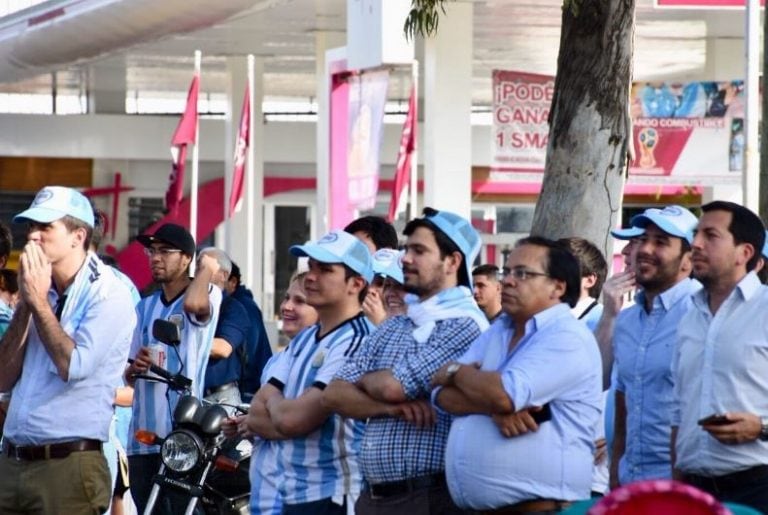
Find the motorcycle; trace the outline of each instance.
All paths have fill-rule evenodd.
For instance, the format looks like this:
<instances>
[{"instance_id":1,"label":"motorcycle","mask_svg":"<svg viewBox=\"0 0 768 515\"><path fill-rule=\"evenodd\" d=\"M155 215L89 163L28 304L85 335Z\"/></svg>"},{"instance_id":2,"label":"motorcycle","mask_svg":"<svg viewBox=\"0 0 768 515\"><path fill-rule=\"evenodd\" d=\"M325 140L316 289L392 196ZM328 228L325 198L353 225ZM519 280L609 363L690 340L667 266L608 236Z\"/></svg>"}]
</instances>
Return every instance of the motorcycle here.
<instances>
[{"instance_id":1,"label":"motorcycle","mask_svg":"<svg viewBox=\"0 0 768 515\"><path fill-rule=\"evenodd\" d=\"M139 374L135 378L165 383L168 388L182 394L173 412L173 430L164 438L148 430L138 430L134 437L140 442L147 445L160 445L161 466L153 481L153 486L143 515L151 515L163 492L174 491L189 497L184 514L189 515L203 513L207 515L245 515L249 513L250 482L248 474L251 446L249 440L224 438L220 427L229 414L222 405L202 402L191 392L192 380L179 373L173 374L156 365L150 365L149 374ZM154 338L177 350L180 340L179 326L166 320L155 320L152 330ZM238 411L247 412L247 406L236 406Z\"/></svg>"}]
</instances>

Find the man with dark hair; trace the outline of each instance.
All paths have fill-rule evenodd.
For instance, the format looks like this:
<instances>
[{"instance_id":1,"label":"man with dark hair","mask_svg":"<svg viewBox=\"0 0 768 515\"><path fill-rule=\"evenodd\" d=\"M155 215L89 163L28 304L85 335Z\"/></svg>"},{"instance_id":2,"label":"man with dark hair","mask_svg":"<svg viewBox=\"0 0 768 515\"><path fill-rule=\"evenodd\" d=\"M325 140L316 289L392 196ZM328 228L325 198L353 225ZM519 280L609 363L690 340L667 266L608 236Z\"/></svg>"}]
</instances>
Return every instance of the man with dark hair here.
<instances>
[{"instance_id":1,"label":"man with dark hair","mask_svg":"<svg viewBox=\"0 0 768 515\"><path fill-rule=\"evenodd\" d=\"M672 415L673 464L676 476L724 501L735 502L750 506L764 513L768 512L768 369L768 326L765 322L768 309L768 289L759 282L754 270L765 242L765 229L759 217L748 209L730 202L716 201L704 205L692 244L693 275L704 285L693 297L691 307L678 323L677 336L678 345L673 363L675 403Z\"/></svg>"},{"instance_id":2,"label":"man with dark hair","mask_svg":"<svg viewBox=\"0 0 768 515\"><path fill-rule=\"evenodd\" d=\"M491 324L502 313L501 302L501 284L499 278L499 268L491 264L485 264L477 267L472 271L473 285L473 295L478 306L484 313Z\"/></svg>"},{"instance_id":3,"label":"man with dark hair","mask_svg":"<svg viewBox=\"0 0 768 515\"><path fill-rule=\"evenodd\" d=\"M243 367L240 377L240 391L244 402L250 402L253 395L259 388L262 372L266 364L272 356L272 349L264 325L262 313L254 299L253 293L243 285L240 268L236 263L232 262L232 267L226 287L227 293L242 304L246 311L250 322L249 330L246 341L246 345L242 349L241 359Z\"/></svg>"},{"instance_id":4,"label":"man with dark hair","mask_svg":"<svg viewBox=\"0 0 768 515\"><path fill-rule=\"evenodd\" d=\"M692 269L690 245L697 222L695 215L681 206L673 205L663 209L651 208L631 219L632 226L643 230L637 238L633 268L636 282L641 289L635 298L637 303L618 314L613 339L616 372L615 425L610 484L614 487L641 480L670 478L671 472L669 449L673 386L671 365L676 346L676 334L679 321L689 309L691 296L701 286L689 278Z\"/></svg>"},{"instance_id":5,"label":"man with dark hair","mask_svg":"<svg viewBox=\"0 0 768 515\"><path fill-rule=\"evenodd\" d=\"M0 343L0 392L12 391L0 456L0 513L102 513L107 509L111 496L110 476L101 445L108 440L115 390L128 355L129 343L137 322L129 289L87 248L94 224L93 212L87 198L74 189L51 185L38 192L30 208L14 217L14 222L28 222L27 242L20 256L19 283L21 297L10 326Z\"/></svg>"},{"instance_id":6,"label":"man with dark hair","mask_svg":"<svg viewBox=\"0 0 768 515\"><path fill-rule=\"evenodd\" d=\"M136 238L145 248L153 280L161 286L153 294L142 299L136 309L140 321L133 338L130 354L135 361L125 369L125 381L134 387L133 412L130 435L141 429L152 431L163 439L172 429L172 414L181 394L170 391L164 384L143 380L135 381L135 375L148 373L150 363L174 373L181 372L192 380L192 393L202 399L206 372L221 301L221 291L211 284L211 279L217 272L220 265L213 257L203 254L199 260L194 279L189 277L190 264L194 258L196 249L193 237L185 228L176 224L168 223L161 226L152 234L142 234ZM131 492L139 512L143 512L149 498L153 478L161 464L160 445L144 445L132 437L127 448ZM181 334L179 346L169 347L153 338L152 325L158 318L178 324ZM158 513L171 513L184 503L184 498L171 492L161 498L156 509Z\"/></svg>"},{"instance_id":7,"label":"man with dark hair","mask_svg":"<svg viewBox=\"0 0 768 515\"><path fill-rule=\"evenodd\" d=\"M502 292L503 314L493 326L474 341L468 351L456 361L446 364L433 376L432 383L438 387L433 395L436 405L454 415L446 450L446 474L451 494L456 504L465 509L506 513L553 513L561 510L571 502L589 497L592 473L594 428L601 414L601 378L600 355L592 333L569 313L579 297L580 276L578 262L562 243L539 237L529 237L518 241L507 259Z\"/></svg>"},{"instance_id":8,"label":"man with dark hair","mask_svg":"<svg viewBox=\"0 0 768 515\"><path fill-rule=\"evenodd\" d=\"M343 515L348 513L361 488L361 476L356 457L360 448L362 423L336 415L322 403L323 392L339 368L358 353L372 326L362 313L359 294L373 277L371 257L365 245L357 238L343 231L332 231L317 241L290 247L293 256L309 258L309 270L304 279L307 301L318 312L318 323L304 329L293 338L288 347L269 368L269 378L254 397L248 417L248 427L261 438L279 441L278 465L283 472L279 489L283 515Z\"/></svg>"},{"instance_id":9,"label":"man with dark hair","mask_svg":"<svg viewBox=\"0 0 768 515\"><path fill-rule=\"evenodd\" d=\"M345 232L352 234L362 240L369 249L371 254L380 249L385 248L398 249L398 243L397 233L393 226L381 217L370 215L361 217L351 222L344 228Z\"/></svg>"},{"instance_id":10,"label":"man with dark hair","mask_svg":"<svg viewBox=\"0 0 768 515\"><path fill-rule=\"evenodd\" d=\"M345 416L367 421L359 460L366 487L356 505L358 514L449 514L462 512L452 502L445 483L444 450L451 417L442 412L435 414L429 402L430 378L443 364L460 356L488 324L472 298L470 272L481 245L480 237L467 220L453 213L426 208L423 216L408 223L403 233L407 236L403 261L404 288L412 294L408 301L407 315L389 318L382 323L350 361L345 364L325 391L324 402L335 411Z\"/></svg>"}]
</instances>

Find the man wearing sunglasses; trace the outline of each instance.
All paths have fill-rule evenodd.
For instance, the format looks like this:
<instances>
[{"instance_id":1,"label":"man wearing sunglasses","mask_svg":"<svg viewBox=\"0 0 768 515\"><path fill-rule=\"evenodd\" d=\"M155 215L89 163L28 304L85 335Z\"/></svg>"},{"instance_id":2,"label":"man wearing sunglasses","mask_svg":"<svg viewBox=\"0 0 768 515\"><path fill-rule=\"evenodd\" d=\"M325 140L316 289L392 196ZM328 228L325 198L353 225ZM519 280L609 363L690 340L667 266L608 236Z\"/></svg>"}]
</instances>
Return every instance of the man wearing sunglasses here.
<instances>
[{"instance_id":1,"label":"man wearing sunglasses","mask_svg":"<svg viewBox=\"0 0 768 515\"><path fill-rule=\"evenodd\" d=\"M220 265L214 257L205 254L200 257L194 280L189 277L189 268L195 253L195 243L191 234L183 227L171 223L160 226L153 234L140 235L136 238L145 248L153 280L159 287L153 294L142 299L137 307L138 323L129 354L135 361L126 369L125 380L134 387L133 413L130 434L140 429L152 431L164 438L172 429L171 414L178 400L178 394L169 391L164 384L143 380L134 381L135 374L146 374L150 364L155 364L173 373L180 373L192 379L193 394L202 399L205 376L221 301L221 290L211 284L212 277L218 272ZM139 513L143 512L152 487L152 478L160 466L159 446L148 446L130 438L127 450L129 458L129 473L131 493ZM152 335L152 324L157 319L167 320L179 325L182 340L177 347L171 347L155 340ZM171 513L171 505L176 503L168 498L162 500L155 513Z\"/></svg>"},{"instance_id":2,"label":"man wearing sunglasses","mask_svg":"<svg viewBox=\"0 0 768 515\"><path fill-rule=\"evenodd\" d=\"M562 243L539 237L530 237L519 241L509 255L502 284L502 315L489 329L473 342L468 351L456 361L444 365L431 380L437 388L432 397L438 407L454 415L446 447L445 467L448 484L454 502L463 509L506 513L553 513L561 511L573 501L590 497L595 425L600 417L602 385L600 355L594 338L588 328L570 314L580 295L580 272L577 260Z\"/></svg>"}]
</instances>

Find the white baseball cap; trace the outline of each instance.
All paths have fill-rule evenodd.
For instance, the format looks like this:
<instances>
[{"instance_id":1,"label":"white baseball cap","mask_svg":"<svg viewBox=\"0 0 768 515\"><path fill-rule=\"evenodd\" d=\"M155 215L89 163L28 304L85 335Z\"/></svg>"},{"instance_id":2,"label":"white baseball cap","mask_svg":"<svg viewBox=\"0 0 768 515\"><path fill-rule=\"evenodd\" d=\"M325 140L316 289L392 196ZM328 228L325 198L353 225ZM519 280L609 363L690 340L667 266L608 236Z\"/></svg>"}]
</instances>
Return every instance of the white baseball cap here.
<instances>
[{"instance_id":1,"label":"white baseball cap","mask_svg":"<svg viewBox=\"0 0 768 515\"><path fill-rule=\"evenodd\" d=\"M87 224L93 229L95 223L93 209L88 198L75 189L59 186L46 186L37 193L30 207L12 218L15 223L30 221L42 223L50 223L66 216L71 216Z\"/></svg>"},{"instance_id":2,"label":"white baseball cap","mask_svg":"<svg viewBox=\"0 0 768 515\"><path fill-rule=\"evenodd\" d=\"M374 275L381 276L392 279L400 284L404 284L404 277L402 267L402 260L405 252L387 248L383 248L375 252L372 257L372 264Z\"/></svg>"}]
</instances>

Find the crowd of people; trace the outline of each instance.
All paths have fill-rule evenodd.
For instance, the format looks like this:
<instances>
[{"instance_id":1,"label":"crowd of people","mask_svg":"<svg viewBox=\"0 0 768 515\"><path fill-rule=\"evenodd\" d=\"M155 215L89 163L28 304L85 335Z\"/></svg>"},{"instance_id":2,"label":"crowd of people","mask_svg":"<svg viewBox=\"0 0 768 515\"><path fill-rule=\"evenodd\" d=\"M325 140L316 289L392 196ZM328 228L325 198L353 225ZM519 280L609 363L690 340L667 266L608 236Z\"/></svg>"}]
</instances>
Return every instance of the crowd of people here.
<instances>
[{"instance_id":1,"label":"crowd of people","mask_svg":"<svg viewBox=\"0 0 768 515\"><path fill-rule=\"evenodd\" d=\"M212 246L198 251L191 234L183 227L169 223L136 238L145 248L155 289L141 298L129 279L97 256L101 219L86 198L71 188L45 187L14 221L28 225L28 240L20 254L18 274L0 273L0 331L0 391L6 394L0 475L0 513L119 513L127 486L140 513L145 509L160 462L159 449L128 436L140 429L168 435L178 395L161 383L137 380L155 365L189 376L195 396L230 407L250 402L247 415L230 413L222 432L252 441L250 510L254 514L327 514L578 513L589 499L627 500L610 493L649 481L670 480L665 491L696 487L689 500L721 510L720 502L768 514L768 288L760 283L768 253L765 228L758 216L740 205L719 200L702 206L700 218L681 206L647 209L611 234L623 243L624 270L608 278L608 262L595 244L577 237L554 240L532 234L514 243L501 269L489 263L476 266L482 239L469 221L453 213L429 208L405 225L402 241L385 220L367 215L318 239L289 248L299 262L279 309L287 348L272 354L259 309L228 255ZM158 318L176 323L182 338L175 352L154 339L152 325ZM187 502L182 493L162 492L154 513L181 513ZM10 237L0 230L0 251L9 251Z\"/></svg>"}]
</instances>

